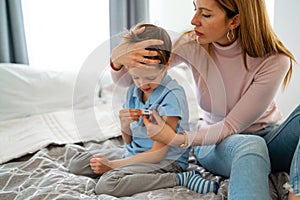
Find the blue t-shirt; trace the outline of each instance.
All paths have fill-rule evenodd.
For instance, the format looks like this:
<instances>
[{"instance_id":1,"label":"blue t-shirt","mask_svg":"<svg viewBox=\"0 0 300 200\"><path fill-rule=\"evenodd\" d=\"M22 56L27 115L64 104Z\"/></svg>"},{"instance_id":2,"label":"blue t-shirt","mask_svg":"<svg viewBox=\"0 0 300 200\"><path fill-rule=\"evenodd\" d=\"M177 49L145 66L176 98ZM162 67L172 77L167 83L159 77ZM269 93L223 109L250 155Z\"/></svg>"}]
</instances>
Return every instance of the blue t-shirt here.
<instances>
[{"instance_id":1,"label":"blue t-shirt","mask_svg":"<svg viewBox=\"0 0 300 200\"><path fill-rule=\"evenodd\" d=\"M150 96L145 104L142 101L142 91L132 83L127 92L126 101L124 105L124 109L134 108L139 109L157 110L160 116L175 116L179 117L177 125L176 132L180 132L184 130L189 130L189 119L188 106L186 97L184 89L176 82L178 81L172 79L169 75L165 75L161 83L153 92ZM126 151L125 156L127 157L144 152L152 148L154 141L148 137L146 128L142 120L142 117L140 117L139 121L133 122L130 125L132 133L132 140L130 144L126 145ZM168 151L164 159L170 160L174 160L185 170L188 166L188 162L189 152L190 148L184 149L178 147L170 146Z\"/></svg>"}]
</instances>

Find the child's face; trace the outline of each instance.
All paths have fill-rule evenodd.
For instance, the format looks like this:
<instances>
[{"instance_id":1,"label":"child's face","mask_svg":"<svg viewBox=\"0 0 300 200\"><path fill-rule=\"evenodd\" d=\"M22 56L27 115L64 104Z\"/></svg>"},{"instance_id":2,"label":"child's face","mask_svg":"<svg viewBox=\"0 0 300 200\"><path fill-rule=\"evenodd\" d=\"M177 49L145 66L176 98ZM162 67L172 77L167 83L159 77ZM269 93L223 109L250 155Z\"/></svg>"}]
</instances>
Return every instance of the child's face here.
<instances>
[{"instance_id":1,"label":"child's face","mask_svg":"<svg viewBox=\"0 0 300 200\"><path fill-rule=\"evenodd\" d=\"M145 94L151 94L160 84L163 79L165 73L165 69L161 69L157 68L153 69L147 69L140 67L137 67L129 69L129 73L131 76L136 86L142 90Z\"/></svg>"}]
</instances>

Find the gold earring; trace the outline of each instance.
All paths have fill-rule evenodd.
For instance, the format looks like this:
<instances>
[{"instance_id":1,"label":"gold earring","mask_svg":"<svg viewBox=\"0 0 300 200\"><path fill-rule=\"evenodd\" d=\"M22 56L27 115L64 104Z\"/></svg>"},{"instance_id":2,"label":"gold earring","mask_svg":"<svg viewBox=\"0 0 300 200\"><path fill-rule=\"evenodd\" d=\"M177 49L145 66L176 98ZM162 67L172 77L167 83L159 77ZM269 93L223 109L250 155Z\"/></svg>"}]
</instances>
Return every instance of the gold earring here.
<instances>
[{"instance_id":1,"label":"gold earring","mask_svg":"<svg viewBox=\"0 0 300 200\"><path fill-rule=\"evenodd\" d=\"M232 42L233 41L235 37L234 32L235 31L232 30L228 31L228 32L226 36L229 42Z\"/></svg>"}]
</instances>

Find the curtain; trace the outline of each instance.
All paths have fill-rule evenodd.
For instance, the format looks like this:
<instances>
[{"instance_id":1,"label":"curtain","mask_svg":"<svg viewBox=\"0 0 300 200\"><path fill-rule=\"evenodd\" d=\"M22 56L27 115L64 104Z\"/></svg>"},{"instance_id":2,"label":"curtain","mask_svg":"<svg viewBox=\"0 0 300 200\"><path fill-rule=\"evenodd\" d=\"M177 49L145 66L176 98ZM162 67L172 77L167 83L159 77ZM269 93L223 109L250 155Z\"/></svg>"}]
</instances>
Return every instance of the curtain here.
<instances>
[{"instance_id":1,"label":"curtain","mask_svg":"<svg viewBox=\"0 0 300 200\"><path fill-rule=\"evenodd\" d=\"M21 0L0 0L0 63L12 63L29 64L28 58L27 47L26 43L22 11Z\"/></svg>"},{"instance_id":2,"label":"curtain","mask_svg":"<svg viewBox=\"0 0 300 200\"><path fill-rule=\"evenodd\" d=\"M128 30L134 25L141 22L145 22L149 21L149 4L148 0L110 0L110 33L111 39L110 41L111 45L111 49L118 45L119 41L119 37L115 36L126 30Z\"/></svg>"}]
</instances>

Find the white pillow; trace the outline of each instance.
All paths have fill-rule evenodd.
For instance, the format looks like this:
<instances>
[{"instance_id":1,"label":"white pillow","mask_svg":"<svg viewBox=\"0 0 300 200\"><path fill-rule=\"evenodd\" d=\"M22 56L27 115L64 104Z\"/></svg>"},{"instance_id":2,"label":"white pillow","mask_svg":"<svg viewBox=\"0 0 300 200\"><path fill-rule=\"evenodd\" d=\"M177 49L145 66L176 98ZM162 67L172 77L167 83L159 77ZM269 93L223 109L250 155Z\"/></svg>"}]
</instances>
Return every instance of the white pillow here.
<instances>
[{"instance_id":1,"label":"white pillow","mask_svg":"<svg viewBox=\"0 0 300 200\"><path fill-rule=\"evenodd\" d=\"M89 80L89 77L80 76L80 84L76 83L78 73L70 71L55 71L36 68L27 65L15 64L0 64L0 92L1 96L0 101L0 121L29 116L35 114L50 112L65 109L69 109L73 107L81 108L90 106L94 101L95 96L97 96L95 88L95 83L92 87Z\"/></svg>"}]
</instances>

